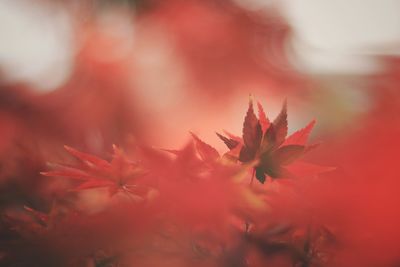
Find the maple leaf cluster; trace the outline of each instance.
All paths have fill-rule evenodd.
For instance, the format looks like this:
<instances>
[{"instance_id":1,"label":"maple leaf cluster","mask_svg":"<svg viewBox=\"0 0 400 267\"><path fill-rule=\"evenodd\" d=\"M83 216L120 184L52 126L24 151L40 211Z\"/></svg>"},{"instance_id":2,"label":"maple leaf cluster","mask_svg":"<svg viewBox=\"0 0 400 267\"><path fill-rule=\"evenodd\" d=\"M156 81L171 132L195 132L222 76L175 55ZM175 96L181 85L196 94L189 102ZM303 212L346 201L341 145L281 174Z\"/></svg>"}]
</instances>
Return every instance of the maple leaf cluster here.
<instances>
[{"instance_id":1,"label":"maple leaf cluster","mask_svg":"<svg viewBox=\"0 0 400 267\"><path fill-rule=\"evenodd\" d=\"M27 206L21 211L7 213L3 221L3 231L12 238L1 248L4 254L3 262L10 263L23 256L22 266L37 256L44 257L40 262L41 266L131 266L139 261L141 266L256 266L267 263L279 267L282 261L288 264L318 264L328 261L317 253L329 251L331 232L322 226L312 225L293 218L290 222L274 216L282 204L275 201L290 191L295 191L293 185L278 182L282 180L295 179L290 173L288 166L296 161L307 150L306 143L314 122L286 138L287 133L286 102L277 119L270 123L259 103L259 119L255 116L251 100L243 125L243 139L227 133L228 137L217 134L230 150L222 154L191 132L192 140L180 150L157 149L137 143L126 151L114 146L110 160L105 160L93 155L65 146L66 151L75 159L71 163L51 164L53 170L42 172L42 175L65 181L68 185L64 193L55 198L48 212L39 211ZM330 169L309 164L311 177ZM32 242L37 245L37 250L31 253L26 252ZM91 198L103 200L90 205ZM260 183L253 184L254 174ZM44 256L49 252L53 256ZM269 183L265 183L269 176Z\"/></svg>"},{"instance_id":2,"label":"maple leaf cluster","mask_svg":"<svg viewBox=\"0 0 400 267\"><path fill-rule=\"evenodd\" d=\"M309 135L316 121L310 122L306 127L294 133L286 138L288 132L287 111L287 104L285 102L281 111L274 121L270 122L265 113L261 104L257 103L259 118L255 115L252 101L250 101L249 107L245 119L243 127L243 139L232 139L219 134L218 135L230 149L240 151L238 161L245 163L254 162L254 169L256 178L263 184L267 176L272 178L287 177L291 175L286 167L305 154L317 145L307 146L306 143Z\"/></svg>"}]
</instances>

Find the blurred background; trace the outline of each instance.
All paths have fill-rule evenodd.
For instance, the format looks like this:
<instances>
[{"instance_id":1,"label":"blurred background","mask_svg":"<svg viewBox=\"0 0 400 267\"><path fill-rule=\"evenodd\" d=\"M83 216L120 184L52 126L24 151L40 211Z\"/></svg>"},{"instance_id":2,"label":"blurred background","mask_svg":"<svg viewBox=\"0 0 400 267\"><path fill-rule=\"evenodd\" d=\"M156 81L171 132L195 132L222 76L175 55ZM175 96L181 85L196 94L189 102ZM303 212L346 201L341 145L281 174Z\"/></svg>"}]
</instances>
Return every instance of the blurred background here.
<instances>
[{"instance_id":1,"label":"blurred background","mask_svg":"<svg viewBox=\"0 0 400 267\"><path fill-rule=\"evenodd\" d=\"M253 0L210 0L200 1L114 0L54 1L0 0L0 80L2 88L1 107L21 105L17 101L29 102L30 108L46 110L40 120L37 131L55 131L57 135L70 135L66 141L100 151L100 146L121 141L120 134L129 132L138 138L159 146L183 144L189 129L216 142L213 131L223 127L234 132L241 132L240 122L249 94L253 94L274 116L284 97L288 97L291 109L291 127L296 128L313 117L318 117L318 131L330 131L349 124L349 120L370 108L371 96L365 89L371 85L367 77L385 71L388 62L398 55L400 39L400 2L388 0L381 1ZM74 127L74 133L66 133L70 127Z\"/></svg>"}]
</instances>

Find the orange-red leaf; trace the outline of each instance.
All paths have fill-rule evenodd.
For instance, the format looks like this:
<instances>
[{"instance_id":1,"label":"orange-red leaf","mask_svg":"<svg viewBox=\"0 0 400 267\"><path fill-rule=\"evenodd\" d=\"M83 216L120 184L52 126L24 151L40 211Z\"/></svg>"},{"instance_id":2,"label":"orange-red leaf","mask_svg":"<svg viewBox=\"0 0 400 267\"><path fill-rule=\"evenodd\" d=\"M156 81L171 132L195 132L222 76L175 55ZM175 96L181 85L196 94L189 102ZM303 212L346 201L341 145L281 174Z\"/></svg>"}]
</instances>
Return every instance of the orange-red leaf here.
<instances>
[{"instance_id":1,"label":"orange-red leaf","mask_svg":"<svg viewBox=\"0 0 400 267\"><path fill-rule=\"evenodd\" d=\"M195 144L197 151L199 154L202 160L208 162L217 160L220 156L218 152L215 148L201 140L200 138L193 133L191 133L192 136L195 142Z\"/></svg>"},{"instance_id":2,"label":"orange-red leaf","mask_svg":"<svg viewBox=\"0 0 400 267\"><path fill-rule=\"evenodd\" d=\"M41 172L42 175L52 177L61 177L74 179L79 180L85 180L95 178L83 171L76 169L68 167L68 168L63 167L62 166L63 170L50 171L46 172Z\"/></svg>"},{"instance_id":3,"label":"orange-red leaf","mask_svg":"<svg viewBox=\"0 0 400 267\"><path fill-rule=\"evenodd\" d=\"M274 154L274 159L278 164L282 165L286 165L291 163L295 160L302 156L304 153L305 147L300 145L287 145L289 146L284 146L279 148Z\"/></svg>"},{"instance_id":4,"label":"orange-red leaf","mask_svg":"<svg viewBox=\"0 0 400 267\"><path fill-rule=\"evenodd\" d=\"M111 164L108 162L95 156L85 153L79 151L75 149L68 146L64 146L67 151L75 157L90 167L96 167L103 170L106 169L110 168Z\"/></svg>"},{"instance_id":5,"label":"orange-red leaf","mask_svg":"<svg viewBox=\"0 0 400 267\"><path fill-rule=\"evenodd\" d=\"M316 122L317 121L313 120L307 126L302 129L295 132L287 138L283 144L284 146L287 145L296 145L294 144L301 145L306 145L309 136Z\"/></svg>"},{"instance_id":6,"label":"orange-red leaf","mask_svg":"<svg viewBox=\"0 0 400 267\"><path fill-rule=\"evenodd\" d=\"M95 179L97 180L90 180L83 183L76 187L75 187L74 191L78 191L90 189L105 187L109 187L116 188L116 187L111 181L103 180Z\"/></svg>"},{"instance_id":7,"label":"orange-red leaf","mask_svg":"<svg viewBox=\"0 0 400 267\"><path fill-rule=\"evenodd\" d=\"M113 145L113 158L111 162L106 161L94 156L81 152L69 147L66 147L67 151L84 163L83 167L81 163L79 167L62 166L58 166L58 169L54 171L44 172L41 174L48 176L58 176L77 180L81 181L80 185L74 188L74 191L78 191L86 189L108 187L110 194L120 191L133 194L132 190L128 189L131 187L138 186L137 179L146 175L146 172L136 163L130 160L120 149Z\"/></svg>"}]
</instances>

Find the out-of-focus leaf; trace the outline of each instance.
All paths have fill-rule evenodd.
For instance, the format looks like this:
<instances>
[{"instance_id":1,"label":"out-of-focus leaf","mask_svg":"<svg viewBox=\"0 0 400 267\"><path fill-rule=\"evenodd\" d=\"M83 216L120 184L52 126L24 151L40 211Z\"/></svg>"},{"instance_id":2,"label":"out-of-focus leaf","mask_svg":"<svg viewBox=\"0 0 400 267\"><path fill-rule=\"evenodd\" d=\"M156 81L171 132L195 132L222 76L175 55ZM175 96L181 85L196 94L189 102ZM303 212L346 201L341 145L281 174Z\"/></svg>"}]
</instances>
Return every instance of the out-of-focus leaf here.
<instances>
[{"instance_id":1,"label":"out-of-focus leaf","mask_svg":"<svg viewBox=\"0 0 400 267\"><path fill-rule=\"evenodd\" d=\"M210 145L201 140L199 137L192 133L191 134L195 142L195 145L198 152L203 161L208 162L212 162L218 159L220 156L217 150Z\"/></svg>"}]
</instances>

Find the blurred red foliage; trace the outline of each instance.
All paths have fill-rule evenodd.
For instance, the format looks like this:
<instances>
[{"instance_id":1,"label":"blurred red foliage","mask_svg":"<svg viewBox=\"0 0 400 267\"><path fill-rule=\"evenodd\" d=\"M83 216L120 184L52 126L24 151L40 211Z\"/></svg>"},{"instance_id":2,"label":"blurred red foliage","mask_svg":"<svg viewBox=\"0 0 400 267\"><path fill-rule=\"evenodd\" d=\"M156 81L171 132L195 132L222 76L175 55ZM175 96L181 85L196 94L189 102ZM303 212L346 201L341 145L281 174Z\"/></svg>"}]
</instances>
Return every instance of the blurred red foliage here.
<instances>
[{"instance_id":1,"label":"blurred red foliage","mask_svg":"<svg viewBox=\"0 0 400 267\"><path fill-rule=\"evenodd\" d=\"M371 109L356 121L348 131L328 138L324 145L324 149L315 152L315 159L319 158L323 162L328 161L338 167L336 171L307 186L307 201L316 204L314 208L317 215L317 220L333 227L339 244L336 261L332 266L397 266L400 261L397 249L400 245L399 241L400 233L398 226L400 222L400 215L397 207L400 200L398 159L397 155L400 148L400 143L398 137L400 133L400 122L396 115L400 112L398 83L400 76L398 60L390 58L384 60L386 68L381 74L368 77L372 84L368 90L373 101Z\"/></svg>"},{"instance_id":2,"label":"blurred red foliage","mask_svg":"<svg viewBox=\"0 0 400 267\"><path fill-rule=\"evenodd\" d=\"M307 79L294 70L287 56L288 52L287 42L291 32L290 28L280 15L275 10L260 12L250 11L238 6L232 1L225 0L221 1L208 0L204 1L194 0L185 1L179 0L166 1L152 1L152 8L141 16L140 20L148 20L166 30L171 37L178 52L183 58L186 70L193 81L189 88L195 90L200 94L208 94L214 97L221 97L239 90L250 87L261 92L267 88L271 92L286 93L290 91L305 92Z\"/></svg>"},{"instance_id":3,"label":"blurred red foliage","mask_svg":"<svg viewBox=\"0 0 400 267\"><path fill-rule=\"evenodd\" d=\"M399 92L397 88L400 76L399 59L386 59L387 72L366 78L371 83L367 93L372 100L371 108L345 131L326 137L323 147L307 157L337 169L329 168L297 160L313 147L306 144L315 121L286 138L288 132L286 105L274 121L269 121L260 104L257 117L250 103L243 127L243 138L228 134L219 136L229 149L224 155L192 133L192 139L179 150L161 150L148 146L149 136L165 136L165 132L143 109L143 103L137 90L139 74L135 68L135 51L130 51L123 57L106 60L103 56L118 52L118 39L104 34L91 18L88 23L81 23L77 34L80 46L75 59L75 66L68 82L50 93L39 93L26 85L0 85L0 108L0 265L5 266L192 266L254 267L259 266L399 266L400 215L397 206L400 200L397 161L397 154L400 149ZM172 0L168 1L152 1L147 9L140 10L134 19L139 27L150 24L160 28L168 34L187 75L185 85L190 97L206 104L204 110L213 105L221 112L235 94L251 87L261 94L265 92L306 95L309 79L292 70L287 54L287 39L291 29L273 10L266 14L246 10L229 1ZM160 120L173 120L163 113ZM113 152L108 151L115 144Z\"/></svg>"}]
</instances>

